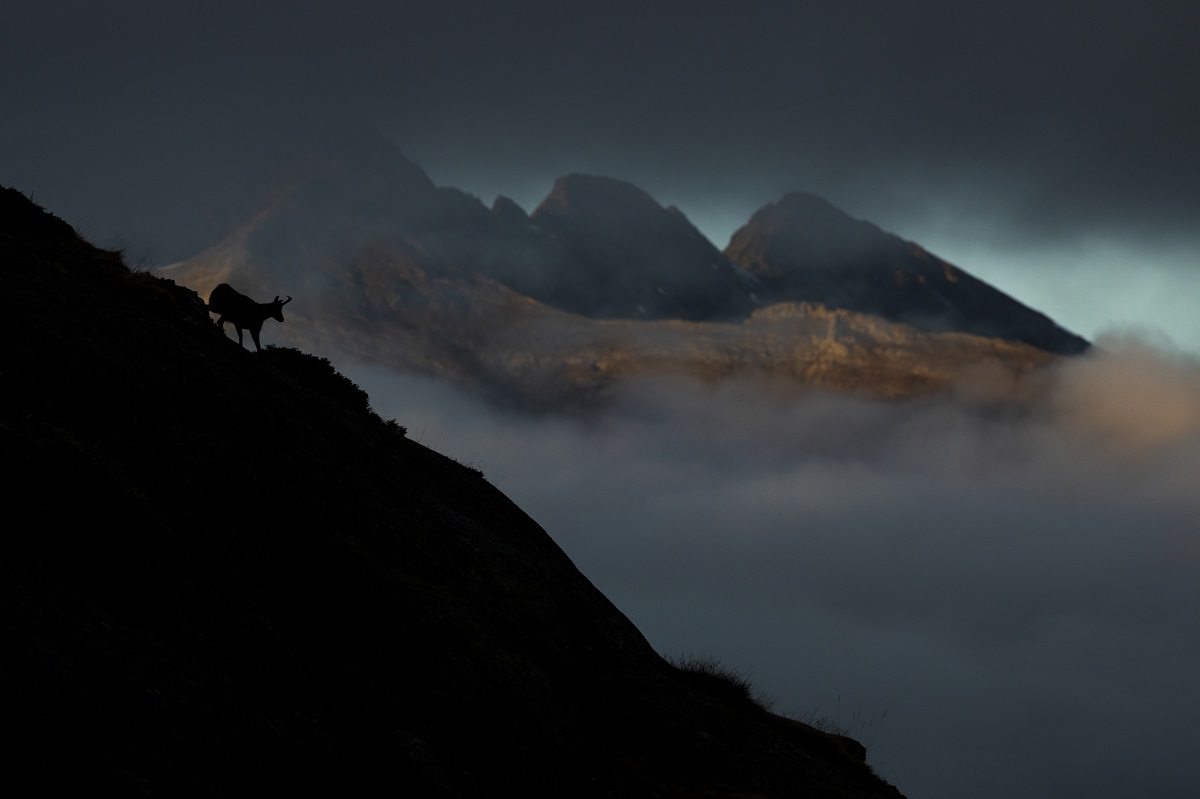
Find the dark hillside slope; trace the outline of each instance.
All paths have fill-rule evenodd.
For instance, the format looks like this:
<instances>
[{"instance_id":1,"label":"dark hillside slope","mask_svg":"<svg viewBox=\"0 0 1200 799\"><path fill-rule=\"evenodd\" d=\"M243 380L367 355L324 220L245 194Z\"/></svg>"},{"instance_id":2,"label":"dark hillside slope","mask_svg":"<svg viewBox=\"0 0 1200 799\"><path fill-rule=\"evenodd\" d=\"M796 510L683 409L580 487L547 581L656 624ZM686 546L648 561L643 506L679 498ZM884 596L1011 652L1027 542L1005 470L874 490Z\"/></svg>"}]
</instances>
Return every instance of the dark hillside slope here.
<instances>
[{"instance_id":1,"label":"dark hillside slope","mask_svg":"<svg viewBox=\"0 0 1200 799\"><path fill-rule=\"evenodd\" d=\"M0 740L6 783L37 785L39 793L111 791L162 796L398 793L419 796L734 796L879 797L900 795L872 775L850 741L818 732L706 687L663 661L625 617L581 575L543 530L475 472L416 444L369 411L363 395L324 362L290 349L253 354L217 332L194 294L153 276L128 272L116 255L93 248L15 191L0 189L0 291L6 328L0 350L0 442L7 466L0 550Z\"/></svg>"}]
</instances>

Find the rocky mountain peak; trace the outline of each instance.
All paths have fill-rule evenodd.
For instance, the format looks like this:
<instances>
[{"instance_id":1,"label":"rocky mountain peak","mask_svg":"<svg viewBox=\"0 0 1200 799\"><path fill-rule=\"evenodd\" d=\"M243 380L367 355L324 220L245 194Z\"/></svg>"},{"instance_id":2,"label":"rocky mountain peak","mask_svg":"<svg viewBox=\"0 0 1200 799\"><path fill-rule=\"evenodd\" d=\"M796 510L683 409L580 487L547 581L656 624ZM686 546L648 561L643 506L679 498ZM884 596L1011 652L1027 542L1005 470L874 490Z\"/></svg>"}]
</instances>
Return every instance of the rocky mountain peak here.
<instances>
[{"instance_id":1,"label":"rocky mountain peak","mask_svg":"<svg viewBox=\"0 0 1200 799\"><path fill-rule=\"evenodd\" d=\"M504 195L498 195L495 199L491 208L492 215L497 218L510 222L519 223L523 224L528 222L529 218L525 211L512 199Z\"/></svg>"},{"instance_id":2,"label":"rocky mountain peak","mask_svg":"<svg viewBox=\"0 0 1200 799\"><path fill-rule=\"evenodd\" d=\"M758 210L747 223L733 235L724 253L753 275L780 277L785 264L792 268L824 269L834 268L885 254L902 246L902 242L870 223L853 218L817 195L795 191Z\"/></svg>"},{"instance_id":3,"label":"rocky mountain peak","mask_svg":"<svg viewBox=\"0 0 1200 799\"><path fill-rule=\"evenodd\" d=\"M574 173L557 180L552 190L533 213L532 217L539 220L548 217L575 217L593 220L601 218L618 223L661 216L665 211L650 195L632 184L614 178Z\"/></svg>"},{"instance_id":4,"label":"rocky mountain peak","mask_svg":"<svg viewBox=\"0 0 1200 799\"><path fill-rule=\"evenodd\" d=\"M773 301L806 302L878 316L890 321L908 324L926 332L955 331L1022 342L1058 354L1075 354L1087 348L1087 341L1060 328L1052 320L912 243L843 212L818 196L796 191L758 210L747 224L733 234L724 255L762 281Z\"/></svg>"},{"instance_id":5,"label":"rocky mountain peak","mask_svg":"<svg viewBox=\"0 0 1200 799\"><path fill-rule=\"evenodd\" d=\"M557 307L584 315L614 318L677 318L691 320L743 316L753 308L745 275L735 268L678 209L666 209L637 186L613 178L574 174L560 179L530 218L572 255L559 267L562 286L551 302Z\"/></svg>"}]
</instances>

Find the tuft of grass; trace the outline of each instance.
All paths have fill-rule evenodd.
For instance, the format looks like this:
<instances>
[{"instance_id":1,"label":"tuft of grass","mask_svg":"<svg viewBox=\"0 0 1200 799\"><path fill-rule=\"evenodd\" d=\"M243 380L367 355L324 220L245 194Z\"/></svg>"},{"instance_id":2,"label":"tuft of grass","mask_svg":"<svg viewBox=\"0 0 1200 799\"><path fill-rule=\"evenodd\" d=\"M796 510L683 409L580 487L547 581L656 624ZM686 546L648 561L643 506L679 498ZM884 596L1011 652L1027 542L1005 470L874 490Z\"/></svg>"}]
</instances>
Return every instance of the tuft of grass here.
<instances>
[{"instance_id":1,"label":"tuft of grass","mask_svg":"<svg viewBox=\"0 0 1200 799\"><path fill-rule=\"evenodd\" d=\"M159 265L152 260L148 250L142 251L136 256L132 255L128 242L120 241L104 248L115 257L132 273L142 273L153 274L158 272Z\"/></svg>"},{"instance_id":2,"label":"tuft of grass","mask_svg":"<svg viewBox=\"0 0 1200 799\"><path fill-rule=\"evenodd\" d=\"M481 467L479 466L473 461L468 462L452 456L451 459L469 472L479 478L484 478L484 473Z\"/></svg>"},{"instance_id":3,"label":"tuft of grass","mask_svg":"<svg viewBox=\"0 0 1200 799\"><path fill-rule=\"evenodd\" d=\"M773 703L773 699L757 691L745 674L722 664L712 656L689 653L677 656L668 656L667 660L682 681L733 707L764 712L769 711Z\"/></svg>"},{"instance_id":4,"label":"tuft of grass","mask_svg":"<svg viewBox=\"0 0 1200 799\"><path fill-rule=\"evenodd\" d=\"M794 720L800 722L820 731L830 734L849 737L850 733L849 728L840 723L836 717L813 710L802 713L793 714L789 716Z\"/></svg>"},{"instance_id":5,"label":"tuft of grass","mask_svg":"<svg viewBox=\"0 0 1200 799\"><path fill-rule=\"evenodd\" d=\"M449 455L452 459L471 472L497 486L507 477L501 466L497 464L493 465L483 461L478 452L474 452L470 457L465 458Z\"/></svg>"},{"instance_id":6,"label":"tuft of grass","mask_svg":"<svg viewBox=\"0 0 1200 799\"><path fill-rule=\"evenodd\" d=\"M838 711L833 716L812 710L805 713L793 714L791 718L826 733L847 737L857 741L867 748L871 746L888 712L886 708L877 718L868 716L857 708L849 713L847 722L842 722L841 699L839 695L838 700Z\"/></svg>"}]
</instances>

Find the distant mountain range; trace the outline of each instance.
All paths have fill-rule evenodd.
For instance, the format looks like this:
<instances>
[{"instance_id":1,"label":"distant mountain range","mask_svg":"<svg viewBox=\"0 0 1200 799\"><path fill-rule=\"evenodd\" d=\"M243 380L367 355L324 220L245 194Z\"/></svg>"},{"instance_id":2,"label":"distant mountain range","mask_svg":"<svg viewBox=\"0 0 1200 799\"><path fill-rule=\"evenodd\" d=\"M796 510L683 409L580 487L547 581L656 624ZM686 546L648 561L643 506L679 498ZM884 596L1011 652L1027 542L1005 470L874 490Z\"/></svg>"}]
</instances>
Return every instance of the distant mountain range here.
<instances>
[{"instance_id":1,"label":"distant mountain range","mask_svg":"<svg viewBox=\"0 0 1200 799\"><path fill-rule=\"evenodd\" d=\"M267 300L278 293L294 296L288 323L267 337L327 352L340 351L399 370L437 375L523 407L593 407L629 376L677 373L711 381L734 375L764 376L800 390L828 388L894 398L944 390L983 365L1012 389L1041 365L1085 351L1089 344L1023 304L916 245L849 216L812 194L792 193L756 212L722 253L677 208L664 208L640 188L613 178L574 174L561 179L531 214L502 196L490 208L461 190L438 187L384 138L359 132L281 148L243 177L228 207L246 209L202 250L160 272L205 296L220 281Z\"/></svg>"}]
</instances>

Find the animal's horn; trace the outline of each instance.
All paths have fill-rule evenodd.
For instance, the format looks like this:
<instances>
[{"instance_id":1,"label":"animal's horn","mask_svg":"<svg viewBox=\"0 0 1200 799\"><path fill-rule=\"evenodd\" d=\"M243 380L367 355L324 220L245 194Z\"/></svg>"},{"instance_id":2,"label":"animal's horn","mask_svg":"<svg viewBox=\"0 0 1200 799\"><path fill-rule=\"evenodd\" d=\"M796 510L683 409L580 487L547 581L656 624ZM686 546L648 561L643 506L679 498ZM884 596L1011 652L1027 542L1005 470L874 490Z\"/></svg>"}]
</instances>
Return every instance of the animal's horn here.
<instances>
[{"instance_id":1,"label":"animal's horn","mask_svg":"<svg viewBox=\"0 0 1200 799\"><path fill-rule=\"evenodd\" d=\"M287 299L281 303L281 306L286 304L292 300L292 297L289 295ZM279 301L278 295L275 301Z\"/></svg>"}]
</instances>

